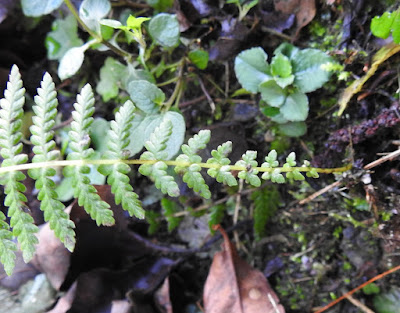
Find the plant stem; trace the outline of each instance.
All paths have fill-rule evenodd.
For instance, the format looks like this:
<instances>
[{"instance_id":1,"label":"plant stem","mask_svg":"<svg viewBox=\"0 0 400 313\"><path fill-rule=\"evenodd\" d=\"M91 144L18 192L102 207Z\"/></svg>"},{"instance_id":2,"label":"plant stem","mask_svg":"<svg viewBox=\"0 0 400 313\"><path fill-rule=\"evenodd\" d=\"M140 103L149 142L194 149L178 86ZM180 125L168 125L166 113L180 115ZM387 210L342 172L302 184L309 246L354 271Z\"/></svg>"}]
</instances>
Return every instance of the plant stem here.
<instances>
[{"instance_id":1,"label":"plant stem","mask_svg":"<svg viewBox=\"0 0 400 313\"><path fill-rule=\"evenodd\" d=\"M132 56L128 53L122 50L105 40L98 34L90 29L84 22L80 17L75 7L71 2L70 0L64 0L64 2L68 8L74 16L78 22L86 32L100 43L104 44L106 46L115 53L123 57L129 62Z\"/></svg>"},{"instance_id":2,"label":"plant stem","mask_svg":"<svg viewBox=\"0 0 400 313\"><path fill-rule=\"evenodd\" d=\"M132 165L153 164L161 161L170 166L175 166L188 167L194 164L196 164L203 168L221 168L221 165L217 164L183 162L171 160L143 160L135 159L131 160L109 159L100 159L98 160L60 160L44 162L21 164L10 166L0 168L0 174L16 171L20 171L38 168L47 168L58 167L73 166L96 165L112 165L118 162L121 162ZM346 166L335 168L323 168L301 167L284 168L280 167L271 168L259 167L251 168L257 170L260 172L271 172L278 169L282 172L291 172L295 170L302 172L308 172L314 169L319 173L323 173L327 174L334 173L341 173L351 169L353 165L349 164ZM230 171L247 171L246 167L233 165L230 165Z\"/></svg>"}]
</instances>

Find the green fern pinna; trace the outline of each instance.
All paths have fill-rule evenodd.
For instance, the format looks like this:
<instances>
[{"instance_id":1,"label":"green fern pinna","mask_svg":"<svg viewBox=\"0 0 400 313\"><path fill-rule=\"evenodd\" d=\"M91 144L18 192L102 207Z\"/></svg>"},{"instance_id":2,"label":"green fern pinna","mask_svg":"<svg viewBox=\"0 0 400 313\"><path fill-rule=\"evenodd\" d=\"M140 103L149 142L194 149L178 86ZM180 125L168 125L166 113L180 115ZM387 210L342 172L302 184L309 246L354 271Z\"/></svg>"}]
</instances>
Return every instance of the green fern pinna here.
<instances>
[{"instance_id":1,"label":"green fern pinna","mask_svg":"<svg viewBox=\"0 0 400 313\"><path fill-rule=\"evenodd\" d=\"M182 153L173 160L167 160L166 143L172 134L172 123L168 120L164 121L154 132L145 144L146 151L142 153L140 159L132 160L130 152L126 149L129 145L129 135L136 108L130 99L120 108L110 126L108 148L101 160L93 160L89 132L93 120L94 106L94 98L91 86L86 84L77 96L72 117L71 130L68 135L70 152L65 160L61 159L55 143L53 130L58 104L54 83L50 75L46 72L34 98L32 125L30 128L33 157L29 164L27 155L22 153L23 148L21 131L25 93L18 67L14 65L11 70L8 84L0 103L0 152L2 159L0 170L1 184L4 188L5 197L4 204L7 209L7 216L0 210L0 261L3 265L7 274L11 274L15 265L16 239L23 254L24 261L28 262L34 256L38 229L29 213L23 181L26 177L23 171L28 170L28 175L35 180L35 186L38 190L38 199L46 222L69 251L73 251L75 244L74 223L70 220L63 203L58 200L55 182L51 179L56 173L55 167L64 167L64 176L73 178L74 196L98 225L113 225L114 220L110 205L102 200L86 174L91 171L90 165L99 165L98 170L105 176L117 203L132 216L144 218L145 212L137 195L130 184L129 173L133 165L140 165L139 170L141 174L150 178L161 192L170 196L179 196L179 189L174 177L167 173L167 167L172 166L177 174L183 174L183 181L191 188L205 198L211 198L211 192L199 170L206 168L208 174L219 182L231 186L237 185L237 178L232 174L233 170L238 171L238 178L255 187L260 186L263 179L278 183L284 183L286 179L304 180L303 173L311 177L318 177L318 173L343 172L349 168L324 169L312 168L306 160L301 167L296 167L295 154L290 152L284 165L280 167L274 149L265 158L265 162L258 166L256 151L247 151L237 163L231 166L228 156L232 149L232 143L228 141L212 151L212 157L204 162L198 154L199 150L205 148L210 139L210 130L202 130L181 147ZM259 177L258 172L264 173Z\"/></svg>"}]
</instances>

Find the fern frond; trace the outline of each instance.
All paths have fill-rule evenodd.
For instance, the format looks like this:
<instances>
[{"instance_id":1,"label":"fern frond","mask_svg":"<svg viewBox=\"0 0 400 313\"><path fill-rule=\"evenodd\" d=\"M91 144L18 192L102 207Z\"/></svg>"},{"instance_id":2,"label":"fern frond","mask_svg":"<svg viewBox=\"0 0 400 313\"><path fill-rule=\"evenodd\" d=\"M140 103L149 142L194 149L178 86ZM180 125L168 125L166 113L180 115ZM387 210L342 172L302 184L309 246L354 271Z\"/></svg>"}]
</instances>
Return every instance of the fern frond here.
<instances>
[{"instance_id":1,"label":"fern frond","mask_svg":"<svg viewBox=\"0 0 400 313\"><path fill-rule=\"evenodd\" d=\"M74 105L75 111L72 112L73 121L71 124L71 130L69 136L70 141L69 146L72 151L67 157L68 160L88 160L94 151L90 147L90 138L88 133L90 125L93 121L92 116L94 112L94 98L91 86L88 84L82 88L81 92L77 97L77 101ZM87 213L96 221L97 225L113 225L115 222L112 211L109 209L110 205L101 199L94 186L91 185L89 179L85 174L90 173L90 167L86 165L80 165L72 167L66 167L64 173L66 177L72 177L74 189L74 195L78 200L78 204L84 207Z\"/></svg>"},{"instance_id":2,"label":"fern frond","mask_svg":"<svg viewBox=\"0 0 400 313\"><path fill-rule=\"evenodd\" d=\"M212 150L211 152L212 158L208 159L206 164L218 164L222 166L219 168L210 168L207 172L210 176L216 179L218 183L223 183L229 186L236 186L237 182L235 178L232 174L230 170L230 165L229 167L230 161L227 156L232 150L232 142L228 141L217 147L217 150Z\"/></svg>"},{"instance_id":3,"label":"fern frond","mask_svg":"<svg viewBox=\"0 0 400 313\"><path fill-rule=\"evenodd\" d=\"M214 229L213 231L213 226L221 223L223 219L226 208L226 205L224 204L218 204L211 207L210 208L209 218L209 222L208 222L210 230L212 234L216 231Z\"/></svg>"},{"instance_id":4,"label":"fern frond","mask_svg":"<svg viewBox=\"0 0 400 313\"><path fill-rule=\"evenodd\" d=\"M179 212L179 208L176 202L166 198L162 198L164 199L161 199L161 206L163 210L163 214L165 217L167 221L168 225L168 231L171 232L178 226L182 219L182 217L177 217L173 215L178 212Z\"/></svg>"},{"instance_id":5,"label":"fern frond","mask_svg":"<svg viewBox=\"0 0 400 313\"><path fill-rule=\"evenodd\" d=\"M275 168L279 166L279 162L277 160L277 153L275 150L271 150L268 155L269 156L265 157L265 161L261 166L261 168L267 169L271 169ZM272 182L279 183L284 183L285 179L283 175L281 174L280 169L274 169L273 171L269 172L264 172L261 177L262 179L267 180L271 180Z\"/></svg>"},{"instance_id":6,"label":"fern frond","mask_svg":"<svg viewBox=\"0 0 400 313\"><path fill-rule=\"evenodd\" d=\"M4 265L4 269L7 275L11 275L14 267L15 267L15 262L16 256L14 252L17 248L15 243L12 240L12 233L9 229L9 225L5 221L6 217L0 210L0 262Z\"/></svg>"},{"instance_id":7,"label":"fern frond","mask_svg":"<svg viewBox=\"0 0 400 313\"><path fill-rule=\"evenodd\" d=\"M248 170L241 171L238 173L238 177L245 180L245 181L253 186L258 187L261 185L261 181L259 177L257 175L258 171L256 168L258 163L255 160L257 156L257 152L255 151L248 150L245 154L242 155L242 160L237 161L235 165L240 166L246 167L247 169Z\"/></svg>"},{"instance_id":8,"label":"fern frond","mask_svg":"<svg viewBox=\"0 0 400 313\"><path fill-rule=\"evenodd\" d=\"M271 185L255 191L251 195L251 199L254 204L254 231L256 239L257 240L261 239L265 234L265 226L268 220L274 215L280 204L280 195L275 185Z\"/></svg>"},{"instance_id":9,"label":"fern frond","mask_svg":"<svg viewBox=\"0 0 400 313\"><path fill-rule=\"evenodd\" d=\"M144 212L141 203L129 182L131 182L127 174L130 172L130 166L122 162L116 161L112 166L99 166L99 172L107 176L107 183L111 186L111 190L115 197L116 204L122 203L122 207L132 216L136 216L138 218L144 218ZM135 107L131 101L127 101L116 114L115 121L111 121L111 127L109 133L109 138L108 145L109 151L105 154L106 158L111 159L123 160L129 158L130 154L126 149L130 142L129 137L129 132L131 128L131 123L133 119Z\"/></svg>"},{"instance_id":10,"label":"fern frond","mask_svg":"<svg viewBox=\"0 0 400 313\"><path fill-rule=\"evenodd\" d=\"M4 93L4 98L0 100L0 145L1 149L0 153L3 158L2 167L4 167L26 163L28 158L25 154L21 154L22 150L22 144L20 141L22 137L21 129L22 121L25 89L23 88L20 74L17 66L13 65L11 71L7 88ZM34 222L33 218L26 212L26 207L25 203L27 200L24 194L25 187L21 182L27 177L20 171L7 172L3 177L4 191L6 195L4 204L9 207L8 212L10 219L10 225L13 229L12 234L17 237L23 254L23 258L27 262L32 258L35 251L35 245L38 241L35 235L38 229ZM5 267L9 269L13 267L13 264L9 263L12 258L7 257ZM10 244L2 240L8 248L7 251L12 249ZM8 235L7 231L1 234Z\"/></svg>"},{"instance_id":11,"label":"fern frond","mask_svg":"<svg viewBox=\"0 0 400 313\"><path fill-rule=\"evenodd\" d=\"M282 166L284 170L289 169L296 166L296 157L295 152L291 152L286 159L286 163ZM288 171L285 176L289 179L300 180L305 180L304 176L302 175L298 169L293 169L292 171Z\"/></svg>"},{"instance_id":12,"label":"fern frond","mask_svg":"<svg viewBox=\"0 0 400 313\"><path fill-rule=\"evenodd\" d=\"M176 159L177 162L181 162L185 164L190 163L192 164L188 166L179 166L179 165L175 167L175 172L183 175L183 181L187 184L189 188L192 188L195 192L199 192L201 196L207 199L211 198L211 193L208 186L205 182L204 179L200 173L201 167L198 163L201 163L202 159L197 153L200 150L205 148L210 139L210 130L202 130L197 134L193 136L195 137L189 139L188 144L182 144L182 150L183 154L180 154Z\"/></svg>"},{"instance_id":13,"label":"fern frond","mask_svg":"<svg viewBox=\"0 0 400 313\"><path fill-rule=\"evenodd\" d=\"M172 133L172 123L169 119L161 123L150 136L150 140L145 143L146 151L141 155L140 160L162 160L167 158L169 152L165 151L167 142ZM155 182L155 186L165 194L172 196L180 196L179 188L173 177L167 174L168 165L163 161L159 161L154 164L144 164L139 167L139 172L143 175L147 176Z\"/></svg>"},{"instance_id":14,"label":"fern frond","mask_svg":"<svg viewBox=\"0 0 400 313\"><path fill-rule=\"evenodd\" d=\"M58 102L56 96L55 85L50 75L46 72L41 83L41 88L38 88L38 94L34 99L35 103L33 110L35 114L32 119L33 124L30 128L31 134L31 141L34 145L33 149L34 155L32 163L53 161L59 157L59 151L55 150L55 141L53 140L54 132L51 130L55 123L55 118L57 114L57 108ZM64 244L68 250L73 251L75 244L75 240L74 223L69 219L69 215L64 211L65 207L57 198L54 181L50 178L56 174L55 168L41 168L39 169L32 169L28 171L29 176L36 180L35 187L39 190L38 197L40 201L40 208L44 213L44 220L49 223L51 229L54 230L55 234Z\"/></svg>"}]
</instances>

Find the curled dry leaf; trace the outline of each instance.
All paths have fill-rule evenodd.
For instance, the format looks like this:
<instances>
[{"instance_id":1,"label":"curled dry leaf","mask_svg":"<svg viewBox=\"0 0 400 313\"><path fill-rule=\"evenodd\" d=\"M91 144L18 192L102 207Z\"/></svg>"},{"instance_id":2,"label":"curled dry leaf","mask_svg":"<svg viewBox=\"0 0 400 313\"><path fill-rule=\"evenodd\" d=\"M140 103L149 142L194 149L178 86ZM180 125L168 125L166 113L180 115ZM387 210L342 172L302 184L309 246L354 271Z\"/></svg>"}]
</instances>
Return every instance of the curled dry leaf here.
<instances>
[{"instance_id":1,"label":"curled dry leaf","mask_svg":"<svg viewBox=\"0 0 400 313\"><path fill-rule=\"evenodd\" d=\"M279 304L279 300L277 296L270 286L267 280L261 272L253 268L238 256L237 251L229 240L227 235L219 225L218 227L224 237L223 250L215 254L204 289L203 300L205 313L224 313L228 312L243 313L285 313L283 306Z\"/></svg>"},{"instance_id":2,"label":"curled dry leaf","mask_svg":"<svg viewBox=\"0 0 400 313\"><path fill-rule=\"evenodd\" d=\"M274 6L276 11L286 14L294 14L296 17L296 30L295 37L297 37L301 29L312 21L315 16L316 12L315 0L274 0Z\"/></svg>"}]
</instances>

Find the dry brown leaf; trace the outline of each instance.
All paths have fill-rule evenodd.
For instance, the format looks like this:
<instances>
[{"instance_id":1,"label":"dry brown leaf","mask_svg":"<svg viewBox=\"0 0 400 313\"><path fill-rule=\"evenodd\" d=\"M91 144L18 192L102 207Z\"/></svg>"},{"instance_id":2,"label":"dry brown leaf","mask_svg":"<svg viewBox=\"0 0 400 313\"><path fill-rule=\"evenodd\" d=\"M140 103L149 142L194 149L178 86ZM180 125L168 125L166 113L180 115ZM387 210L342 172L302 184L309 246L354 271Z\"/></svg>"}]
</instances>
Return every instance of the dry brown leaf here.
<instances>
[{"instance_id":1,"label":"dry brown leaf","mask_svg":"<svg viewBox=\"0 0 400 313\"><path fill-rule=\"evenodd\" d=\"M270 286L267 280L261 272L253 268L247 263L239 257L236 250L226 234L220 226L219 229L224 237L223 250L215 254L204 288L203 300L205 313L224 313L228 312L243 313L284 313L285 311L282 305L279 304L279 300L277 296Z\"/></svg>"},{"instance_id":2,"label":"dry brown leaf","mask_svg":"<svg viewBox=\"0 0 400 313\"><path fill-rule=\"evenodd\" d=\"M40 227L40 230L37 236L39 241L34 258L31 262L37 269L46 274L47 277L53 287L58 291L64 280L70 267L70 253L59 239L55 236L54 231L51 230L49 224L47 223ZM70 212L70 206L67 210L68 215Z\"/></svg>"},{"instance_id":3,"label":"dry brown leaf","mask_svg":"<svg viewBox=\"0 0 400 313\"><path fill-rule=\"evenodd\" d=\"M274 3L275 10L284 14L295 14L296 18L296 27L295 38L301 29L312 21L316 13L315 0L275 0Z\"/></svg>"},{"instance_id":4,"label":"dry brown leaf","mask_svg":"<svg viewBox=\"0 0 400 313\"><path fill-rule=\"evenodd\" d=\"M368 79L373 76L381 64L389 58L400 51L400 45L396 44L392 42L388 44L383 47L374 55L371 66L367 73L362 77L356 80L350 85L347 87L340 97L338 101L339 107L338 115L341 116L346 108L349 101L356 93L360 92L362 88Z\"/></svg>"}]
</instances>

